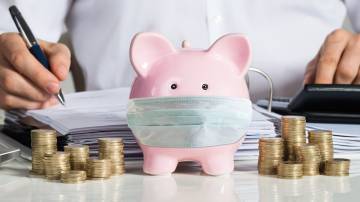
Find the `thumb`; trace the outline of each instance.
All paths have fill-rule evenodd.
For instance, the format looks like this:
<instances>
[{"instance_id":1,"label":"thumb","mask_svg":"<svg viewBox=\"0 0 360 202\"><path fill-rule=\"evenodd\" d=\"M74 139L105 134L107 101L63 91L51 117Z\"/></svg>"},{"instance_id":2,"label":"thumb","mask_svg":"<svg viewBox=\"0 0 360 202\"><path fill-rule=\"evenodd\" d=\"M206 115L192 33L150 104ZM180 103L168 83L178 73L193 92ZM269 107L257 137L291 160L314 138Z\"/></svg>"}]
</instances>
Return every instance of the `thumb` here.
<instances>
[{"instance_id":1,"label":"thumb","mask_svg":"<svg viewBox=\"0 0 360 202\"><path fill-rule=\"evenodd\" d=\"M44 41L39 41L40 45L43 49L48 58L51 71L60 81L62 81L66 79L69 71L71 60L71 54L69 49L64 44L58 43L52 43Z\"/></svg>"}]
</instances>

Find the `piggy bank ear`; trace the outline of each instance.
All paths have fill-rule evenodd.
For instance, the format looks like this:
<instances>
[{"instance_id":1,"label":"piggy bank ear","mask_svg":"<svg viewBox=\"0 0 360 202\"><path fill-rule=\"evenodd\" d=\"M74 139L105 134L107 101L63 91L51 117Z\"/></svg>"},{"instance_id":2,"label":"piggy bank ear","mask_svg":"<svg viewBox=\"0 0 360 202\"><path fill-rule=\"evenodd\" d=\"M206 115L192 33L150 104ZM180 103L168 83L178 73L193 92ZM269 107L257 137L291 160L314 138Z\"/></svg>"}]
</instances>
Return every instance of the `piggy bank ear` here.
<instances>
[{"instance_id":1,"label":"piggy bank ear","mask_svg":"<svg viewBox=\"0 0 360 202\"><path fill-rule=\"evenodd\" d=\"M151 64L156 61L160 58L176 51L171 44L166 38L161 35L154 33L149 33L143 32L145 33L140 33L136 34L132 40L130 50L130 59L136 73L144 78L146 76L149 70Z\"/></svg>"},{"instance_id":2,"label":"piggy bank ear","mask_svg":"<svg viewBox=\"0 0 360 202\"><path fill-rule=\"evenodd\" d=\"M209 49L208 52L209 52L234 63L239 69L241 75L245 75L246 74L249 67L250 62L251 58L251 54L250 45L247 38L244 36L240 34L229 34L220 38L216 41L213 44Z\"/></svg>"}]
</instances>

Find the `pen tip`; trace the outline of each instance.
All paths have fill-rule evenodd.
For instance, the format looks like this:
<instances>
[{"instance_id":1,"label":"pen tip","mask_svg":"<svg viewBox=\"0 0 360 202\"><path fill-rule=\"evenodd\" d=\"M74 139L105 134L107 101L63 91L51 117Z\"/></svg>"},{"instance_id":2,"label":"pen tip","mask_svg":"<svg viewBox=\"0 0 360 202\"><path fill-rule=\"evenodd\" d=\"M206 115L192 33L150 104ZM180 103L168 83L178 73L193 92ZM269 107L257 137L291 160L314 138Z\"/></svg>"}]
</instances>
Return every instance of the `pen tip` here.
<instances>
[{"instance_id":1,"label":"pen tip","mask_svg":"<svg viewBox=\"0 0 360 202\"><path fill-rule=\"evenodd\" d=\"M65 106L65 100L61 89L60 88L58 95L57 93L57 97L60 103L64 106Z\"/></svg>"}]
</instances>

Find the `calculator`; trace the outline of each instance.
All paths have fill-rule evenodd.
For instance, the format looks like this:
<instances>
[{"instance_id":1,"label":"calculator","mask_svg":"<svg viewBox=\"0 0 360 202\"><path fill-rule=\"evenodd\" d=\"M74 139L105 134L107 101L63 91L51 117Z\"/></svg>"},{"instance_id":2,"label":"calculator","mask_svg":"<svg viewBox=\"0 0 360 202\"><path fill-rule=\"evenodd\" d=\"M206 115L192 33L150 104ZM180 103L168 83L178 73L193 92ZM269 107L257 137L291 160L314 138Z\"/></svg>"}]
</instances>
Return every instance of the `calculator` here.
<instances>
[{"instance_id":1,"label":"calculator","mask_svg":"<svg viewBox=\"0 0 360 202\"><path fill-rule=\"evenodd\" d=\"M273 107L273 111L282 114L302 115L306 117L309 122L343 123L360 123L360 85L330 84L310 84L305 86L291 99L286 98L274 99ZM266 107L267 103L263 101L257 103L263 107Z\"/></svg>"}]
</instances>

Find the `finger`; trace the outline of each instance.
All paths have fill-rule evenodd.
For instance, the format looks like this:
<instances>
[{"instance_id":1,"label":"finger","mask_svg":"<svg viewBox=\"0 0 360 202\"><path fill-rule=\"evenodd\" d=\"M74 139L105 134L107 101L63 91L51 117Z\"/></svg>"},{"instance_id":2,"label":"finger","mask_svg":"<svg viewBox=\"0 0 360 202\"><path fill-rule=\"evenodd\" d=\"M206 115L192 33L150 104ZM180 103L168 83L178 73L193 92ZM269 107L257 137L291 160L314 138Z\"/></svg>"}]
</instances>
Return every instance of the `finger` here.
<instances>
[{"instance_id":1,"label":"finger","mask_svg":"<svg viewBox=\"0 0 360 202\"><path fill-rule=\"evenodd\" d=\"M13 70L5 67L0 67L0 87L5 91L8 93L13 94L17 96L22 97L26 99L34 101L43 102L49 99L50 98L49 94L41 90L35 86L19 74Z\"/></svg>"},{"instance_id":2,"label":"finger","mask_svg":"<svg viewBox=\"0 0 360 202\"><path fill-rule=\"evenodd\" d=\"M58 43L56 44L43 41L39 41L41 47L43 48L49 60L50 68L51 66L51 71L58 79L62 81L65 80L68 74L70 66L71 59L71 55L70 51L65 45Z\"/></svg>"},{"instance_id":3,"label":"finger","mask_svg":"<svg viewBox=\"0 0 360 202\"><path fill-rule=\"evenodd\" d=\"M342 54L349 40L350 36L348 32L341 30L337 30L331 34L327 37L323 46L320 53L320 57L317 66L315 81L315 83L322 84L329 84L333 83L335 73Z\"/></svg>"},{"instance_id":4,"label":"finger","mask_svg":"<svg viewBox=\"0 0 360 202\"><path fill-rule=\"evenodd\" d=\"M344 52L341 58L341 60L336 71L335 78L335 83L340 84L350 84L353 82L357 75L359 70L360 60L360 37L354 37L349 43Z\"/></svg>"},{"instance_id":5,"label":"finger","mask_svg":"<svg viewBox=\"0 0 360 202\"><path fill-rule=\"evenodd\" d=\"M1 89L0 90L0 102L1 108L6 110L13 109L38 109L42 107L44 103L40 102L30 101L26 99L12 95L7 93Z\"/></svg>"},{"instance_id":6,"label":"finger","mask_svg":"<svg viewBox=\"0 0 360 202\"><path fill-rule=\"evenodd\" d=\"M47 101L43 102L42 103L40 107L41 109L46 108L59 104L59 103L58 99L54 96L51 96Z\"/></svg>"},{"instance_id":7,"label":"finger","mask_svg":"<svg viewBox=\"0 0 360 202\"><path fill-rule=\"evenodd\" d=\"M314 82L316 73L316 65L318 62L320 54L320 51L318 51L317 55L308 63L304 78L304 84L309 84Z\"/></svg>"},{"instance_id":8,"label":"finger","mask_svg":"<svg viewBox=\"0 0 360 202\"><path fill-rule=\"evenodd\" d=\"M57 93L59 90L59 81L54 75L41 65L29 51L26 46L22 39L18 36L10 35L12 36L5 36L6 38L5 40L3 35L0 45L1 44L0 48L7 51L2 51L3 55L16 71L24 76L40 88L47 91L48 93L53 94Z\"/></svg>"}]
</instances>

